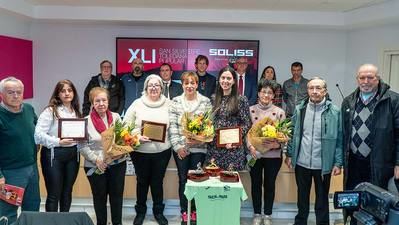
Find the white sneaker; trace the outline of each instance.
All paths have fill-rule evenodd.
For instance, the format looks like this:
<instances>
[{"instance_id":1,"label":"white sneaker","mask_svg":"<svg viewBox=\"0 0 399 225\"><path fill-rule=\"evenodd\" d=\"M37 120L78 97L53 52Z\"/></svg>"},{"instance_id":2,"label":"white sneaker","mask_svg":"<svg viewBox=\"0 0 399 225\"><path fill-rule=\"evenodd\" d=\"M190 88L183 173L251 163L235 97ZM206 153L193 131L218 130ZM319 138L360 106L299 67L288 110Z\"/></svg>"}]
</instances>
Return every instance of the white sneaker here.
<instances>
[{"instance_id":1,"label":"white sneaker","mask_svg":"<svg viewBox=\"0 0 399 225\"><path fill-rule=\"evenodd\" d=\"M272 225L272 219L270 215L265 215L263 219L264 225Z\"/></svg>"},{"instance_id":2,"label":"white sneaker","mask_svg":"<svg viewBox=\"0 0 399 225\"><path fill-rule=\"evenodd\" d=\"M262 223L262 216L259 214L254 214L252 225L261 225Z\"/></svg>"}]
</instances>

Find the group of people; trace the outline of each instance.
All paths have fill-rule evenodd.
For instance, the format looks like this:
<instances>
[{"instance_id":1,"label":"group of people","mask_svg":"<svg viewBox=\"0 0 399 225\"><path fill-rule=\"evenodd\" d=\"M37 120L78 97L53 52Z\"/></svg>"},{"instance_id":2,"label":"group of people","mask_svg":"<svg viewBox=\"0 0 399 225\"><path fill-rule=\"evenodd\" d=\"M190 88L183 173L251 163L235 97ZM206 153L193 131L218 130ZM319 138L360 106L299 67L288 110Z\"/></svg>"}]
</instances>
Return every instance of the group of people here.
<instances>
[{"instance_id":1,"label":"group of people","mask_svg":"<svg viewBox=\"0 0 399 225\"><path fill-rule=\"evenodd\" d=\"M163 213L165 206L163 200L163 181L171 154L177 164L179 183L178 189L182 222L187 222L187 200L184 193L188 170L197 168L198 163L207 164L213 159L220 168L241 171L246 169L247 154L257 160L250 169L251 185L254 212L253 225L271 225L276 179L283 161L283 152L287 166L294 169L298 192L296 225L307 224L311 183L314 179L316 196L315 211L317 224L329 224L328 197L331 176L339 175L345 167L344 188L350 190L361 182L368 181L385 189L391 176L399 177L399 134L399 96L380 79L377 67L370 64L360 66L356 76L358 88L344 100L340 109L329 100L326 81L319 77L307 79L302 76L303 66L299 61L291 65L292 77L281 85L276 82L276 72L270 65L264 69L258 82L247 70L248 62L244 57L238 58L233 69L228 66L221 69L217 77L206 72L209 62L206 56L200 55L195 59L196 72L184 72L181 76L181 84L171 80L173 70L169 64L161 64L159 75L144 73L143 61L137 57L132 63L132 72L124 75L120 79L112 74L112 63L105 59L100 65L101 73L91 79L84 92L83 110L81 114L78 94L73 83L68 80L59 81L54 89L48 105L38 118L31 105L23 103L23 82L13 77L4 78L0 83L0 144L5 151L0 151L0 189L7 183L25 188L22 210L38 211L40 203L38 175L36 161L37 145L41 145L40 160L47 192L46 211L69 212L72 199L72 189L78 173L80 152L84 158L84 169L89 180L98 225L107 224L107 198L109 197L112 225L122 224L122 210L127 154L106 161L101 142L101 133L119 120L136 125L133 132L140 133L144 121L166 124L165 142L151 141L147 136L139 135L141 146L130 154L137 176L134 225L143 224L147 209L147 194L151 188L154 217L159 224L169 224ZM215 138L210 144L187 138L182 133L182 117L186 112L198 114L212 111L214 128L241 127L243 144L239 146L229 143L224 147L218 147ZM287 145L272 140L263 143L268 152L260 153L245 137L251 126L266 117L276 121L291 117L294 126L292 136ZM84 118L88 121L88 140L82 141L58 138L58 120L62 118ZM8 217L11 224L17 219L17 206L0 201L0 214ZM195 202L192 202L191 220L196 220ZM262 212L262 186L263 190L263 217Z\"/></svg>"}]
</instances>

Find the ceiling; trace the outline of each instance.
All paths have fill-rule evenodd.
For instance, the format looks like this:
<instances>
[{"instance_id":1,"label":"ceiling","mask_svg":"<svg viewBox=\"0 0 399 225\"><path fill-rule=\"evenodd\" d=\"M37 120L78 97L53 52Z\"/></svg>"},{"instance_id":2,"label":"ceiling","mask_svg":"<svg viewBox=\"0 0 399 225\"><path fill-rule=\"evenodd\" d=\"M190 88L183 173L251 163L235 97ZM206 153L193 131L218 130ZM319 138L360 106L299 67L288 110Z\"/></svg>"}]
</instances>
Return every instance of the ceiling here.
<instances>
[{"instance_id":1,"label":"ceiling","mask_svg":"<svg viewBox=\"0 0 399 225\"><path fill-rule=\"evenodd\" d=\"M196 9L213 9L230 10L234 9L245 10L257 10L280 11L310 11L333 12L346 12L367 7L389 1L391 0L215 0L211 1L201 0L26 0L24 1L36 6L49 6L98 7L117 7L140 8L173 8Z\"/></svg>"},{"instance_id":2,"label":"ceiling","mask_svg":"<svg viewBox=\"0 0 399 225\"><path fill-rule=\"evenodd\" d=\"M284 26L297 28L310 27L333 29L352 29L356 27L372 26L390 23L399 23L399 0L213 0L209 1L203 0L0 0L0 11L15 13L29 18L34 21L41 21L107 23L127 25L131 24L138 25L177 25L220 26L271 27L275 26L280 27Z\"/></svg>"}]
</instances>

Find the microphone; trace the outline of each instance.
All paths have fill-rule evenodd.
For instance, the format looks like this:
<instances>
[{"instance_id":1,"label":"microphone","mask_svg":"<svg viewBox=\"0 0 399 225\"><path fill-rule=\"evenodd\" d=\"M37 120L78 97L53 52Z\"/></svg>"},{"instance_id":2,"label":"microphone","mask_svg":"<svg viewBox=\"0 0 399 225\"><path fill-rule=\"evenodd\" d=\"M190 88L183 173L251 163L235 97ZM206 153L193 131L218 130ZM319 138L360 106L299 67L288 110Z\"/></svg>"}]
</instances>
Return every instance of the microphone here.
<instances>
[{"instance_id":1,"label":"microphone","mask_svg":"<svg viewBox=\"0 0 399 225\"><path fill-rule=\"evenodd\" d=\"M343 100L344 98L344 96L342 92L338 83L336 83L336 86L342 98Z\"/></svg>"}]
</instances>

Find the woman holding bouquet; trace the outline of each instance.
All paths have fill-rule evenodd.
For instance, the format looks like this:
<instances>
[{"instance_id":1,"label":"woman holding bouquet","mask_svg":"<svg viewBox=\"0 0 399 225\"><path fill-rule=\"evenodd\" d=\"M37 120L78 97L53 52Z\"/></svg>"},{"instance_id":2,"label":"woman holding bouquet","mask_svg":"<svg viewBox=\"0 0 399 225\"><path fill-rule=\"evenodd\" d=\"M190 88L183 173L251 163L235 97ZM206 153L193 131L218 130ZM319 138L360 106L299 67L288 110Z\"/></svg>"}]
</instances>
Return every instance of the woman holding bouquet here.
<instances>
[{"instance_id":1,"label":"woman holding bouquet","mask_svg":"<svg viewBox=\"0 0 399 225\"><path fill-rule=\"evenodd\" d=\"M269 141L263 144L265 148L270 150L263 154L261 154L248 140L247 145L253 158L256 159L256 162L250 171L251 181L251 192L253 201L254 213L253 225L258 225L262 224L261 207L262 209L262 184L264 188L264 225L272 225L271 217L275 193L275 182L282 163L282 153L280 144L276 141ZM266 117L267 117L274 121L285 119L285 112L280 108L273 104L273 99L275 95L275 91L277 87L277 82L266 80L262 80L258 85L258 95L259 103L250 107L251 119L254 124Z\"/></svg>"},{"instance_id":2,"label":"woman holding bouquet","mask_svg":"<svg viewBox=\"0 0 399 225\"><path fill-rule=\"evenodd\" d=\"M168 110L171 101L162 95L164 87L162 80L158 75L152 74L147 77L144 82L144 90L142 96L138 99L134 101L125 114L124 121L128 123L134 122L135 126L134 132L141 133L142 125L142 121L154 122L166 125L165 142L152 141L146 136L140 136L140 140L141 144L139 148L132 153L131 156L135 169L137 182L136 187L136 193L137 199L135 207L136 212L136 216L133 223L135 225L142 225L147 211L146 201L149 188L151 188L151 192L153 203L153 213L155 218L160 225L165 225L169 223L163 214L164 209L163 196L163 181L166 171L167 166L171 156L170 144L168 131L169 123L169 115Z\"/></svg>"},{"instance_id":3,"label":"woman holding bouquet","mask_svg":"<svg viewBox=\"0 0 399 225\"><path fill-rule=\"evenodd\" d=\"M182 84L184 92L183 94L174 98L169 108L169 117L170 125L169 130L171 142L173 150L173 156L177 165L179 180L179 195L181 212L182 222L187 222L187 199L184 194L185 186L187 179L187 174L189 170L192 170L197 168L198 163L203 164L204 162L207 150L207 146L205 143L185 137L182 131L183 130L182 119L186 112L194 115L198 115L208 113L212 108L212 106L209 99L197 92L198 84L199 79L195 72L184 72L181 77ZM193 204L193 210L190 217L192 221L196 221L196 212Z\"/></svg>"},{"instance_id":4,"label":"woman holding bouquet","mask_svg":"<svg viewBox=\"0 0 399 225\"><path fill-rule=\"evenodd\" d=\"M126 163L126 158L124 155L114 159L111 163L106 162L101 137L101 133L113 126L116 121L121 119L119 114L112 112L108 109L109 103L109 94L106 89L99 87L94 87L89 94L89 99L93 108L87 117L88 121L88 141L79 142L79 149L85 159L84 168L89 181L93 197L94 208L96 213L97 225L107 225L107 197L109 196L110 207L111 211L111 220L113 225L117 225L122 224L122 215L123 195L125 179Z\"/></svg>"},{"instance_id":5,"label":"woman holding bouquet","mask_svg":"<svg viewBox=\"0 0 399 225\"><path fill-rule=\"evenodd\" d=\"M226 67L220 70L218 80L218 85L216 89L216 94L213 106L214 120L214 125L215 129L222 128L230 128L239 126L242 132L243 143L245 143L245 137L251 126L251 121L249 117L249 106L247 98L238 94L237 85L237 75L233 68L229 67ZM228 170L231 166L233 170L239 171L244 169L246 165L246 149L244 145L239 146L233 145L231 142L222 148L218 148L216 144L216 138L214 138L213 142L210 143L206 159L207 163L212 159L214 159L217 166L224 170Z\"/></svg>"},{"instance_id":6,"label":"woman holding bouquet","mask_svg":"<svg viewBox=\"0 0 399 225\"><path fill-rule=\"evenodd\" d=\"M58 138L58 120L61 118L81 118L81 113L79 107L79 98L75 87L71 81L67 80L62 80L57 83L50 99L48 105L39 117L35 130L35 142L42 145L40 156L41 165L47 192L47 197L45 206L46 212L68 212L71 205L73 186L75 182L79 168L79 155L77 151L76 141L69 139L62 139Z\"/></svg>"}]
</instances>

